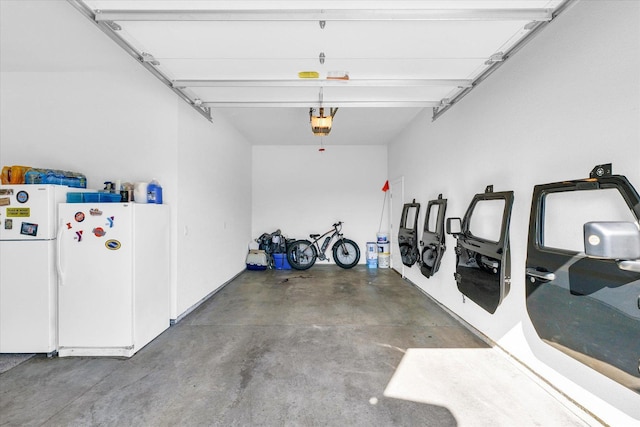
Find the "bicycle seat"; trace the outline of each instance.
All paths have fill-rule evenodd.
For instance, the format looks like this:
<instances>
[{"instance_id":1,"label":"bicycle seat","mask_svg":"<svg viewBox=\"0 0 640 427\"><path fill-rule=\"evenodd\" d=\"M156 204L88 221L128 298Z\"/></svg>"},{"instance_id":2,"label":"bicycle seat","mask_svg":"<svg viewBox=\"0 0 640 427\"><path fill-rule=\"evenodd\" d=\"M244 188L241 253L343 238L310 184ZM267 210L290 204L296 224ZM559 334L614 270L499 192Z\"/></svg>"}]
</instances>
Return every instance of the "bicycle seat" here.
<instances>
[{"instance_id":1,"label":"bicycle seat","mask_svg":"<svg viewBox=\"0 0 640 427\"><path fill-rule=\"evenodd\" d=\"M320 234L310 234L309 237L313 239L314 239L320 236Z\"/></svg>"}]
</instances>

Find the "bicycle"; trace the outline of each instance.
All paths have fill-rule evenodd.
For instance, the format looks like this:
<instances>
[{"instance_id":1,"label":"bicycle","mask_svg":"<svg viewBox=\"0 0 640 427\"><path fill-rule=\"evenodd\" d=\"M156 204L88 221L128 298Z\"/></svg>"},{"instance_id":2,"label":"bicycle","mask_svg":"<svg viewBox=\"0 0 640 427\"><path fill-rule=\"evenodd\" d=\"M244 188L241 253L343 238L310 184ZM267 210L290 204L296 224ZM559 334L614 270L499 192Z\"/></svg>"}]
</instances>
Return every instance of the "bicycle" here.
<instances>
[{"instance_id":1,"label":"bicycle","mask_svg":"<svg viewBox=\"0 0 640 427\"><path fill-rule=\"evenodd\" d=\"M329 261L325 253L330 244L333 239L337 239L332 247L332 251L335 262L339 267L346 269L352 268L358 263L360 256L360 251L358 246L354 241L344 238L341 232L343 222L339 221L331 226L334 227L323 234L310 234L309 236L313 241L305 240L296 240L287 246L287 258L292 268L299 270L305 270L314 265L317 259ZM317 242L325 238L321 245Z\"/></svg>"}]
</instances>

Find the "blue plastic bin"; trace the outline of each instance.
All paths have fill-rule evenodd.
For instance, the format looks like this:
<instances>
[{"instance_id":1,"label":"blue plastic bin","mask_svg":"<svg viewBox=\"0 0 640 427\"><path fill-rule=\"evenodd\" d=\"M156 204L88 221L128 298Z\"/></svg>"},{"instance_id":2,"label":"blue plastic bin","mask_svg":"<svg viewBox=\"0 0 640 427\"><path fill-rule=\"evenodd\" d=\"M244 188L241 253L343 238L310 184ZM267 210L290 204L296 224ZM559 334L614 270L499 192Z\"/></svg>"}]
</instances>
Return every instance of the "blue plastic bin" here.
<instances>
[{"instance_id":1,"label":"blue plastic bin","mask_svg":"<svg viewBox=\"0 0 640 427\"><path fill-rule=\"evenodd\" d=\"M83 201L83 197L82 193L78 192L68 192L66 195L66 199L67 203L82 203Z\"/></svg>"},{"instance_id":2,"label":"blue plastic bin","mask_svg":"<svg viewBox=\"0 0 640 427\"><path fill-rule=\"evenodd\" d=\"M286 254L280 253L275 253L273 254L274 262L274 268L277 270L291 270L291 266L288 262Z\"/></svg>"},{"instance_id":3,"label":"blue plastic bin","mask_svg":"<svg viewBox=\"0 0 640 427\"><path fill-rule=\"evenodd\" d=\"M86 203L92 203L99 202L99 193L95 192L96 193L81 193L83 197L83 202Z\"/></svg>"},{"instance_id":4,"label":"blue plastic bin","mask_svg":"<svg viewBox=\"0 0 640 427\"><path fill-rule=\"evenodd\" d=\"M99 202L105 203L113 203L120 202L121 200L121 195L118 193L113 193L99 192L98 194L99 198Z\"/></svg>"}]
</instances>

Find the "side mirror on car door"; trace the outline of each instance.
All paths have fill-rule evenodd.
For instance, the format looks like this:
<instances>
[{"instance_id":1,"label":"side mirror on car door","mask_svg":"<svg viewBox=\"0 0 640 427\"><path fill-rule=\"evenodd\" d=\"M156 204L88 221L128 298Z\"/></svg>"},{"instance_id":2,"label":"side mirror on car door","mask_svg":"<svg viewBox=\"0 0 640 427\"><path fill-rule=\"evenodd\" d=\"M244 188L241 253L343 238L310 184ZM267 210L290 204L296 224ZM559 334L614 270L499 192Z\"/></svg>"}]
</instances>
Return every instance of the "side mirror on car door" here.
<instances>
[{"instance_id":1,"label":"side mirror on car door","mask_svg":"<svg viewBox=\"0 0 640 427\"><path fill-rule=\"evenodd\" d=\"M458 235L462 234L462 222L461 218L447 218L446 223L446 233L452 235L457 238Z\"/></svg>"},{"instance_id":2,"label":"side mirror on car door","mask_svg":"<svg viewBox=\"0 0 640 427\"><path fill-rule=\"evenodd\" d=\"M612 221L608 222L589 222L584 224L584 244L585 252L588 257L607 259L618 260L618 265L621 269L631 271L640 272L640 231L635 223L631 222L625 222Z\"/></svg>"}]
</instances>

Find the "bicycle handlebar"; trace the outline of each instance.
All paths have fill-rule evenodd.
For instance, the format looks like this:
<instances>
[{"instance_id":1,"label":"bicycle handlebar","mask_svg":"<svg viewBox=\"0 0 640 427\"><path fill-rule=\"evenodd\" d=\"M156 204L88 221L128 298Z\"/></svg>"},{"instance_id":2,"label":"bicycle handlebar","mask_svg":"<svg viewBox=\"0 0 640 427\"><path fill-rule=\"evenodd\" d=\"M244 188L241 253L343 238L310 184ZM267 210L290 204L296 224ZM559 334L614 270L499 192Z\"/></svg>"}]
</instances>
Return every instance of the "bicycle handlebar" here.
<instances>
[{"instance_id":1,"label":"bicycle handlebar","mask_svg":"<svg viewBox=\"0 0 640 427\"><path fill-rule=\"evenodd\" d=\"M342 221L338 221L338 222L333 224L333 227L337 227L336 228L344 223Z\"/></svg>"}]
</instances>

